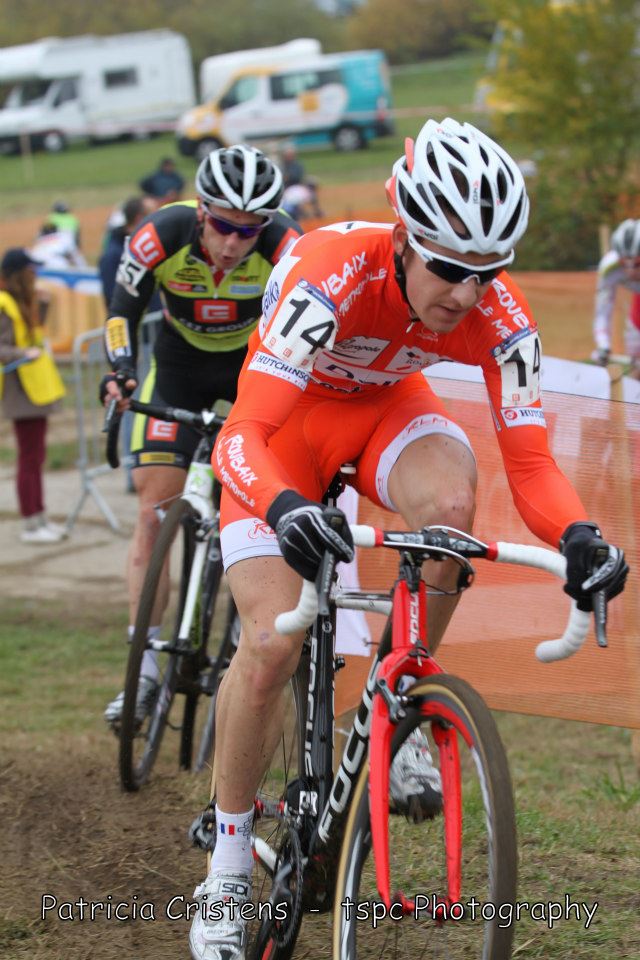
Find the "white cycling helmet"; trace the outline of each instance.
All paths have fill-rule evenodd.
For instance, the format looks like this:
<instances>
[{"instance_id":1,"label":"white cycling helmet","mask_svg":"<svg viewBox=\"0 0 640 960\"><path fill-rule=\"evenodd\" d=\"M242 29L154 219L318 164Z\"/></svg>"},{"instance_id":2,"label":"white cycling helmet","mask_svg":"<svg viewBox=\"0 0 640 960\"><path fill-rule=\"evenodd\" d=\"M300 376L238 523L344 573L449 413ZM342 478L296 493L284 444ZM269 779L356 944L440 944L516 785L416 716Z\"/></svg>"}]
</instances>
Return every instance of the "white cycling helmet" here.
<instances>
[{"instance_id":1,"label":"white cycling helmet","mask_svg":"<svg viewBox=\"0 0 640 960\"><path fill-rule=\"evenodd\" d=\"M235 209L270 217L278 208L283 192L283 179L280 169L257 148L238 145L227 148L218 148L203 159L198 168L195 181L196 192L204 201L229 209Z\"/></svg>"},{"instance_id":2,"label":"white cycling helmet","mask_svg":"<svg viewBox=\"0 0 640 960\"><path fill-rule=\"evenodd\" d=\"M634 259L640 256L640 220L626 219L616 228L611 237L611 246L621 259Z\"/></svg>"},{"instance_id":3,"label":"white cycling helmet","mask_svg":"<svg viewBox=\"0 0 640 960\"><path fill-rule=\"evenodd\" d=\"M387 183L387 195L401 222L412 235L430 240L458 253L469 253L508 255L525 231L528 220L529 203L522 173L513 159L494 141L472 125L447 118L440 122L428 120L414 142L408 138L405 143L406 153L394 165L391 177Z\"/></svg>"}]
</instances>

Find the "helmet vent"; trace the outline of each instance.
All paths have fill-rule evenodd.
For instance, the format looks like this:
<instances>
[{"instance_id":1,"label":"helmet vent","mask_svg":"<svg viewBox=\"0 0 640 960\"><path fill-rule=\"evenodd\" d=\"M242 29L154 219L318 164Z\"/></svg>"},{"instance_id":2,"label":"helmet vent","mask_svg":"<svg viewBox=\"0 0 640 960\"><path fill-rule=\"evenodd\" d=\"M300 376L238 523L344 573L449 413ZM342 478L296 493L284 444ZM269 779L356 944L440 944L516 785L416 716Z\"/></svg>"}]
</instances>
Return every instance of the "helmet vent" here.
<instances>
[{"instance_id":1,"label":"helmet vent","mask_svg":"<svg viewBox=\"0 0 640 960\"><path fill-rule=\"evenodd\" d=\"M467 240L472 237L468 229L461 219L452 205L441 192L434 189L434 195L442 212L447 220L452 231L462 240Z\"/></svg>"},{"instance_id":2,"label":"helmet vent","mask_svg":"<svg viewBox=\"0 0 640 960\"><path fill-rule=\"evenodd\" d=\"M467 178L464 175L460 169L450 165L450 173L460 195L465 203L469 200L470 194L470 185Z\"/></svg>"},{"instance_id":3,"label":"helmet vent","mask_svg":"<svg viewBox=\"0 0 640 960\"><path fill-rule=\"evenodd\" d=\"M481 180L480 197L481 217L482 225L485 235L489 234L493 225L494 215L494 206L490 184L486 176L483 176Z\"/></svg>"},{"instance_id":4,"label":"helmet vent","mask_svg":"<svg viewBox=\"0 0 640 960\"><path fill-rule=\"evenodd\" d=\"M399 184L398 187L400 203L407 213L409 217L422 225L429 230L435 230L435 223L429 218L424 209L419 206L403 185ZM431 207L431 202L427 197L423 188L420 184L417 189L427 206Z\"/></svg>"},{"instance_id":5,"label":"helmet vent","mask_svg":"<svg viewBox=\"0 0 640 960\"><path fill-rule=\"evenodd\" d=\"M430 145L428 145L426 153L428 163L431 169L437 178L441 176L439 167L433 147Z\"/></svg>"},{"instance_id":6,"label":"helmet vent","mask_svg":"<svg viewBox=\"0 0 640 960\"><path fill-rule=\"evenodd\" d=\"M513 236L516 226L521 215L523 203L523 197L521 196L513 214L504 230L500 235L499 240L507 240Z\"/></svg>"},{"instance_id":7,"label":"helmet vent","mask_svg":"<svg viewBox=\"0 0 640 960\"><path fill-rule=\"evenodd\" d=\"M497 190L499 199L502 204L505 200L508 192L508 185L507 180L503 171L501 170L498 174L496 180Z\"/></svg>"},{"instance_id":8,"label":"helmet vent","mask_svg":"<svg viewBox=\"0 0 640 960\"><path fill-rule=\"evenodd\" d=\"M458 151L457 152L449 142L443 141L441 146L448 151L448 152L459 164L464 165L464 160Z\"/></svg>"}]
</instances>

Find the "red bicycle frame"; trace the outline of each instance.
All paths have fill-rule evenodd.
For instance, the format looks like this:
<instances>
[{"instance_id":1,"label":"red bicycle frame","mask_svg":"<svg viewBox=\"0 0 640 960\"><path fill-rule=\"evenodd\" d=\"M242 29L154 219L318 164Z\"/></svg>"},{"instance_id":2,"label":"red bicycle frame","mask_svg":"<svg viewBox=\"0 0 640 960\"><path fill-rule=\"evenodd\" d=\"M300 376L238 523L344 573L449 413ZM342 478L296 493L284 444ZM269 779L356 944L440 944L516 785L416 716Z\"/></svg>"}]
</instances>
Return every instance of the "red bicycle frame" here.
<instances>
[{"instance_id":1,"label":"red bicycle frame","mask_svg":"<svg viewBox=\"0 0 640 960\"><path fill-rule=\"evenodd\" d=\"M427 596L425 581L420 578L417 589L413 592L405 580L400 580L394 589L392 619L392 649L382 661L377 673L371 725L369 793L371 828L378 892L387 909L391 907L388 822L389 814L389 772L392 738L396 728L388 699L382 693L387 690L394 692L401 676L414 676L417 680L444 672L427 650ZM462 807L458 748L455 727L436 724L432 731L440 756L443 797L448 893L444 903L458 902L460 898L461 879ZM396 891L392 901L402 903L403 913L413 913L415 903ZM423 716L429 717L428 703L422 709ZM438 706L438 717L442 718L442 708Z\"/></svg>"}]
</instances>

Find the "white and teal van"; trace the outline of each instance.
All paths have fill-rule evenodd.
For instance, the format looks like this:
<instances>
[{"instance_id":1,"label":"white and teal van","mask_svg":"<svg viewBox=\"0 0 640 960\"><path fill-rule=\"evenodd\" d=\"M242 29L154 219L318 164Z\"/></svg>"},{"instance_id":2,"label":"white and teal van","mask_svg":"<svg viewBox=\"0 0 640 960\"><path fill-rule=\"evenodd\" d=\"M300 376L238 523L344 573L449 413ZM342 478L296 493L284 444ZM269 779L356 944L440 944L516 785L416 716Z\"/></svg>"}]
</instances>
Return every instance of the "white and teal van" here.
<instances>
[{"instance_id":1,"label":"white and teal van","mask_svg":"<svg viewBox=\"0 0 640 960\"><path fill-rule=\"evenodd\" d=\"M180 120L177 129L178 147L183 154L200 157L219 146L284 137L292 139L299 145L332 143L337 150L350 151L365 147L372 138L393 133L389 68L383 52L379 50L365 50L346 53L328 54L280 69L266 65L245 67L234 74L217 98L187 112Z\"/></svg>"}]
</instances>

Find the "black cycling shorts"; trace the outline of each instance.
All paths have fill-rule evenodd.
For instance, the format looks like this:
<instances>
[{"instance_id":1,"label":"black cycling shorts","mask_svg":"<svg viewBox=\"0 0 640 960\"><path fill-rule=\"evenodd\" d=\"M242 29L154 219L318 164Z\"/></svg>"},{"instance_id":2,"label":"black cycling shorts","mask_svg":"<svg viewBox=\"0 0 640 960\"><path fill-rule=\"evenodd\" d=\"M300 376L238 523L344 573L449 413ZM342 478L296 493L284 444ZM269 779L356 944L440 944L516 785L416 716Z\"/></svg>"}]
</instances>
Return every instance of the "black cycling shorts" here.
<instances>
[{"instance_id":1,"label":"black cycling shorts","mask_svg":"<svg viewBox=\"0 0 640 960\"><path fill-rule=\"evenodd\" d=\"M230 352L207 352L195 349L169 328L163 325L156 341L151 368L141 387L139 400L179 407L195 412L212 407L217 400L235 401L238 377L247 352L246 346ZM185 425L161 421L135 413L131 432L130 463L132 467L167 465L188 468L200 438L196 432Z\"/></svg>"}]
</instances>

